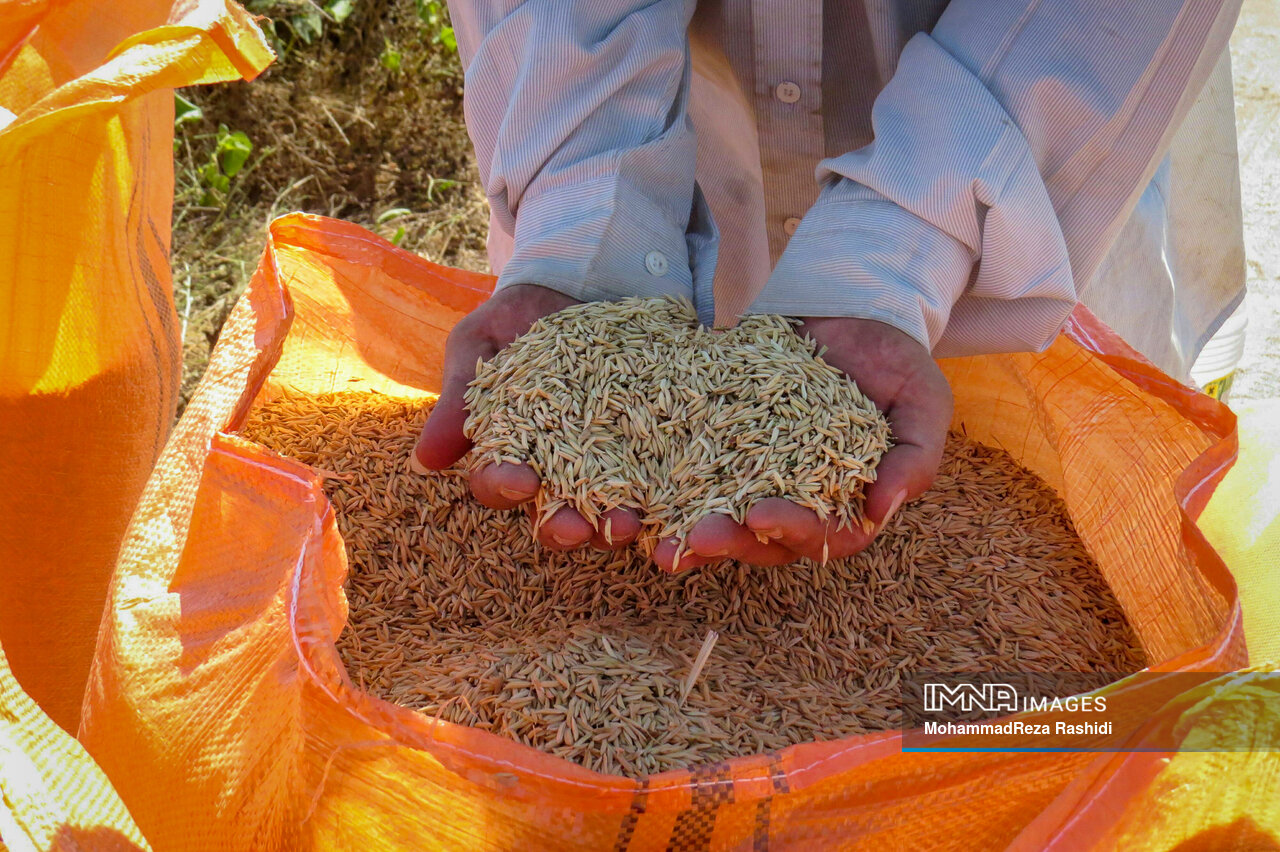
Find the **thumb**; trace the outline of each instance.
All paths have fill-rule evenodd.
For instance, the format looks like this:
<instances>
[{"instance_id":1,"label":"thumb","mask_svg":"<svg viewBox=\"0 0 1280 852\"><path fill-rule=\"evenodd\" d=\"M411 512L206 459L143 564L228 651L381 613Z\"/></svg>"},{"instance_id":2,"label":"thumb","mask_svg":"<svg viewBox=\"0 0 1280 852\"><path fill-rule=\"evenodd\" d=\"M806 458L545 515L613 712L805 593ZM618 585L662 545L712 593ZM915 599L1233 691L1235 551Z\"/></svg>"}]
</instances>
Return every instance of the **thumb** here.
<instances>
[{"instance_id":1,"label":"thumb","mask_svg":"<svg viewBox=\"0 0 1280 852\"><path fill-rule=\"evenodd\" d=\"M953 408L952 396L945 379L936 369L914 379L886 411L896 443L881 459L876 469L876 479L867 491L865 509L868 518L882 528L902 504L921 495L932 485L942 457Z\"/></svg>"},{"instance_id":2,"label":"thumb","mask_svg":"<svg viewBox=\"0 0 1280 852\"><path fill-rule=\"evenodd\" d=\"M939 463L940 451L909 444L899 444L887 452L877 465L875 482L867 489L865 503L865 515L879 527L883 527L902 504L923 494L931 484Z\"/></svg>"},{"instance_id":3,"label":"thumb","mask_svg":"<svg viewBox=\"0 0 1280 852\"><path fill-rule=\"evenodd\" d=\"M486 360L497 353L491 342L467 332L466 328L456 328L449 340L446 350L443 387L439 398L421 432L414 452L417 462L427 469L438 470L450 467L471 449L473 443L464 435L463 428L468 414L465 401L465 394L468 384L475 376L475 366L478 359Z\"/></svg>"}]
</instances>

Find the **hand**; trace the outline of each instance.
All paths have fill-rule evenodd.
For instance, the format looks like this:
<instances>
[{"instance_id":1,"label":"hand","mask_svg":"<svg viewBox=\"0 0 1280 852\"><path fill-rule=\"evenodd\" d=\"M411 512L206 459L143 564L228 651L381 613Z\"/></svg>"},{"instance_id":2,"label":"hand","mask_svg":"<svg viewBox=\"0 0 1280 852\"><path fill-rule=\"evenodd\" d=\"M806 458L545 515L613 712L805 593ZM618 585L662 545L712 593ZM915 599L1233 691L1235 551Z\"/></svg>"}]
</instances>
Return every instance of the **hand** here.
<instances>
[{"instance_id":1,"label":"hand","mask_svg":"<svg viewBox=\"0 0 1280 852\"><path fill-rule=\"evenodd\" d=\"M825 554L832 559L849 556L865 548L904 502L916 498L930 487L936 474L952 415L953 401L949 385L927 350L906 333L881 322L855 318L805 318L800 330L828 348L824 360L844 371L889 419L895 444L876 467L876 481L866 490L865 514L877 527L869 534L860 529L837 529L814 512L780 498L765 499L751 506L742 525L719 513L700 520L690 532L678 565L673 565L679 543L671 540L660 543L654 554L655 561L666 570L685 569L727 557L758 565L782 565L802 557L818 560ZM770 539L766 545L758 540L757 531Z\"/></svg>"},{"instance_id":2,"label":"hand","mask_svg":"<svg viewBox=\"0 0 1280 852\"><path fill-rule=\"evenodd\" d=\"M440 396L424 427L414 451L417 461L427 469L440 470L451 466L473 447L462 430L467 416L464 394L475 373L477 359L488 360L524 333L540 318L578 303L572 298L538 285L519 284L502 289L453 327L446 344L443 385ZM589 544L600 549L618 549L629 545L641 529L636 513L618 508L603 515L611 521L612 540L605 540L603 522L599 532L576 511L564 507L540 526L539 541L548 548L565 550ZM521 464L490 464L474 470L470 477L470 487L477 500L493 509L512 509L533 499L541 483L532 468Z\"/></svg>"}]
</instances>

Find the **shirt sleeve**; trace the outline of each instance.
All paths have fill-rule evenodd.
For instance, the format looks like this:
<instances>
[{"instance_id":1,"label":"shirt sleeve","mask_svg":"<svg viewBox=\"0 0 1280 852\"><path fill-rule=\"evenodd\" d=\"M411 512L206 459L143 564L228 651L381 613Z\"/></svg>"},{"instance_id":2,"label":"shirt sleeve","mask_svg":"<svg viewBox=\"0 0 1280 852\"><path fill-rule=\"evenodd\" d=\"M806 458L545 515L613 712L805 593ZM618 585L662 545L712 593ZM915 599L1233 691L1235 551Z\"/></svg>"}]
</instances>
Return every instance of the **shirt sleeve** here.
<instances>
[{"instance_id":1,"label":"shirt sleeve","mask_svg":"<svg viewBox=\"0 0 1280 852\"><path fill-rule=\"evenodd\" d=\"M450 8L465 69L464 110L485 191L491 206L491 227L503 228L513 240L512 253L499 270L498 287L534 282L584 301L634 296L693 295L696 271L709 278L713 261L691 265L690 254L715 243L697 229L708 226L703 216L690 216L699 200L695 191L695 138L687 113L691 69L687 33L694 0L610 0L603 2L552 0L452 0Z\"/></svg>"},{"instance_id":2,"label":"shirt sleeve","mask_svg":"<svg viewBox=\"0 0 1280 852\"><path fill-rule=\"evenodd\" d=\"M873 105L873 144L821 162L816 172L823 189L788 245L752 312L776 312L801 316L858 316L887 322L915 337L939 356L1043 349L1053 340L1104 257L1229 39L1240 0L1089 0L1072 4L1029 0L952 0L932 34L918 34L906 45L894 75Z\"/></svg>"}]
</instances>

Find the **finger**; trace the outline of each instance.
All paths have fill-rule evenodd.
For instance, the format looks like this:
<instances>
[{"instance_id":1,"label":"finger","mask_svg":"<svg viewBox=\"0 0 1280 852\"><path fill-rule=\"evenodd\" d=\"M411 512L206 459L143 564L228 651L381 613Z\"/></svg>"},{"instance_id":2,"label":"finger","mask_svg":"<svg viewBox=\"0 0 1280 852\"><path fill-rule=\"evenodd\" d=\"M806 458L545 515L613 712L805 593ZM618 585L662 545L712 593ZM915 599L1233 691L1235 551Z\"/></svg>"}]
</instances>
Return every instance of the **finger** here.
<instances>
[{"instance_id":1,"label":"finger","mask_svg":"<svg viewBox=\"0 0 1280 852\"><path fill-rule=\"evenodd\" d=\"M923 493L929 486L917 484L926 478L924 471L936 470L938 461L930 461L931 454L918 447L907 445L898 445L884 455L877 467L877 480L868 488L865 506L865 516L876 525L877 531L884 528L903 505ZM930 484L934 474L928 473L927 479Z\"/></svg>"},{"instance_id":2,"label":"finger","mask_svg":"<svg viewBox=\"0 0 1280 852\"><path fill-rule=\"evenodd\" d=\"M692 552L676 538L666 538L656 546L651 558L664 572L674 573L692 568L699 567L718 560L712 557L704 557Z\"/></svg>"},{"instance_id":3,"label":"finger","mask_svg":"<svg viewBox=\"0 0 1280 852\"><path fill-rule=\"evenodd\" d=\"M541 483L537 475L528 465L509 463L498 463L485 465L471 472L469 479L471 490L478 501L489 508L502 510L512 508L530 500L536 495Z\"/></svg>"},{"instance_id":4,"label":"finger","mask_svg":"<svg viewBox=\"0 0 1280 852\"><path fill-rule=\"evenodd\" d=\"M760 542L752 530L736 522L727 515L717 513L704 516L695 524L688 537L688 548L700 556L714 558L733 558L751 565L764 566L780 565L795 561L797 555L781 544Z\"/></svg>"},{"instance_id":5,"label":"finger","mask_svg":"<svg viewBox=\"0 0 1280 852\"><path fill-rule=\"evenodd\" d=\"M599 550L613 551L622 549L631 544L639 534L641 527L639 516L635 511L623 508L617 508L605 512L602 516L597 529L591 539L591 545Z\"/></svg>"},{"instance_id":6,"label":"finger","mask_svg":"<svg viewBox=\"0 0 1280 852\"><path fill-rule=\"evenodd\" d=\"M858 528L837 528L835 522L820 517L816 512L781 498L770 498L753 504L746 517L746 526L754 533L758 533L796 553L816 561L844 558L860 551L870 543L872 536Z\"/></svg>"},{"instance_id":7,"label":"finger","mask_svg":"<svg viewBox=\"0 0 1280 852\"><path fill-rule=\"evenodd\" d=\"M868 518L882 528L892 514L905 502L921 495L930 487L936 475L952 415L953 403L950 389L942 374L922 376L920 381L904 389L886 412L894 438L894 446L882 458L876 468L876 480L867 490L865 509Z\"/></svg>"},{"instance_id":8,"label":"finger","mask_svg":"<svg viewBox=\"0 0 1280 852\"><path fill-rule=\"evenodd\" d=\"M422 429L414 453L419 463L428 469L439 470L449 467L469 451L472 445L462 430L468 414L464 397L468 383L474 379L477 360L488 360L498 351L491 341L470 331L470 325L460 325L450 334L446 347L443 384L440 396Z\"/></svg>"},{"instance_id":9,"label":"finger","mask_svg":"<svg viewBox=\"0 0 1280 852\"><path fill-rule=\"evenodd\" d=\"M567 507L562 507L541 525L538 532L538 540L544 546L553 550L567 550L583 546L590 541L595 531L589 522L575 510Z\"/></svg>"}]
</instances>

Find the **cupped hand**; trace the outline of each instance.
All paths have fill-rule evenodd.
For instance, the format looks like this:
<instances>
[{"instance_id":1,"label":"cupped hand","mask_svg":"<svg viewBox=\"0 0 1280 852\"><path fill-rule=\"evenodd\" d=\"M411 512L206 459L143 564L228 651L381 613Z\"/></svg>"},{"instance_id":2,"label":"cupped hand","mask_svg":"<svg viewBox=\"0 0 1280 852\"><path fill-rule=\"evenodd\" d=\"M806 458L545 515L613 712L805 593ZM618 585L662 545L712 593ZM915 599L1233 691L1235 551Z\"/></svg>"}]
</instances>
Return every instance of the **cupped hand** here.
<instances>
[{"instance_id":1,"label":"cupped hand","mask_svg":"<svg viewBox=\"0 0 1280 852\"><path fill-rule=\"evenodd\" d=\"M724 515L710 515L700 520L683 543L672 540L660 542L652 557L664 570L681 570L728 557L756 565L780 565L804 557L816 560L842 558L864 549L904 502L916 498L930 487L938 469L954 404L948 383L925 347L907 334L887 324L859 318L806 317L800 329L828 349L823 359L846 373L885 414L891 426L894 445L878 462L875 481L866 491L864 514L876 527L869 533L861 529L841 529L812 511L780 498L760 500L749 509L743 525Z\"/></svg>"},{"instance_id":2,"label":"cupped hand","mask_svg":"<svg viewBox=\"0 0 1280 852\"><path fill-rule=\"evenodd\" d=\"M541 286L519 284L503 288L457 324L446 341L442 392L422 431L415 448L415 458L425 469L438 470L450 467L473 447L462 430L468 414L464 397L469 382L474 379L477 360L488 360L528 330L538 319L578 303L575 299ZM571 508L562 508L540 526L539 541L551 549L566 550L589 544L600 549L617 549L630 545L640 530L639 518L634 512L618 508L604 514L599 531ZM477 469L470 474L470 487L477 500L493 509L511 509L533 500L541 483L531 467L520 464L489 464ZM612 533L606 540L605 529Z\"/></svg>"}]
</instances>

